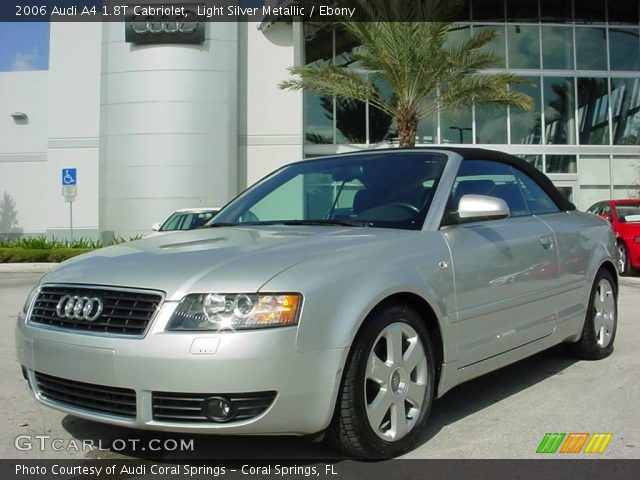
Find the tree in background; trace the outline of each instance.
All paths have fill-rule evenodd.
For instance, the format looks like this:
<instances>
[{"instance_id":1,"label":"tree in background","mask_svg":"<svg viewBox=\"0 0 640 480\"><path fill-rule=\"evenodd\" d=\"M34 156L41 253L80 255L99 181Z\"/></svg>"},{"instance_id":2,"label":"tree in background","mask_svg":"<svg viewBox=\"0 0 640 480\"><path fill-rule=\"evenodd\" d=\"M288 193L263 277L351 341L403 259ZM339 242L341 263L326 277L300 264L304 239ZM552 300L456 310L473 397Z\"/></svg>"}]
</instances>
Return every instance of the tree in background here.
<instances>
[{"instance_id":1,"label":"tree in background","mask_svg":"<svg viewBox=\"0 0 640 480\"><path fill-rule=\"evenodd\" d=\"M11 196L5 191L3 195L3 199L0 203L0 238L4 237L9 238L20 236L24 232L22 228L18 226L17 215L18 213L15 208L15 202Z\"/></svg>"},{"instance_id":2,"label":"tree in background","mask_svg":"<svg viewBox=\"0 0 640 480\"><path fill-rule=\"evenodd\" d=\"M397 131L401 147L414 147L418 123L444 109L469 108L473 106L506 106L528 110L534 105L529 95L509 89L509 85L528 84L526 80L508 72L488 73L483 71L500 63L500 57L485 48L498 34L495 30L483 29L459 44L448 46L447 39L449 32L456 28L455 17L461 5L461 0L417 0L400 2L395 0L348 0L340 4L356 4L362 21L355 22L343 17L336 22L362 46L349 54L348 67L330 66L295 66L290 69L291 79L281 82L280 88L291 90L304 89L313 93L354 101L367 102L396 120ZM394 93L384 98L374 85L385 82ZM399 19L416 21L394 21Z\"/></svg>"}]
</instances>

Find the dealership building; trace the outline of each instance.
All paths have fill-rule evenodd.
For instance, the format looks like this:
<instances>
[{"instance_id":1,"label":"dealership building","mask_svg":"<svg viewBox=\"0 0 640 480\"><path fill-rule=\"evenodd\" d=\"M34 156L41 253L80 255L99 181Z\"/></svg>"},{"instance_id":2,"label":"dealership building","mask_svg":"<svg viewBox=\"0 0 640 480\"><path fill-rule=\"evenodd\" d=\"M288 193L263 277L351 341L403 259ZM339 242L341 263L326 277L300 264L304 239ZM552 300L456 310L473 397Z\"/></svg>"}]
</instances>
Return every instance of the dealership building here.
<instances>
[{"instance_id":1,"label":"dealership building","mask_svg":"<svg viewBox=\"0 0 640 480\"><path fill-rule=\"evenodd\" d=\"M0 72L0 214L0 234L45 234L58 237L69 236L71 208L75 237L126 236L149 233L151 225L178 208L223 205L240 191L278 167L301 158L397 145L394 120L369 105L348 103L307 93L278 89L293 64L346 64L348 53L358 46L339 29L325 23L293 23L270 18L262 22L214 22L198 24L199 39L176 43L135 30L130 22L96 23L51 22L47 71ZM498 30L499 36L488 46L505 60L494 71L508 70L528 79L529 85L517 87L534 98L534 110L525 112L503 108L480 108L442 112L419 123L416 141L417 146L472 145L500 150L523 157L545 173L581 210L602 199L638 197L640 190L640 6L636 0L468 0L460 22L448 41L454 43L481 29ZM71 205L62 192L75 193ZM382 82L377 86L383 95L389 93ZM64 176L74 179L63 188Z\"/></svg>"}]
</instances>

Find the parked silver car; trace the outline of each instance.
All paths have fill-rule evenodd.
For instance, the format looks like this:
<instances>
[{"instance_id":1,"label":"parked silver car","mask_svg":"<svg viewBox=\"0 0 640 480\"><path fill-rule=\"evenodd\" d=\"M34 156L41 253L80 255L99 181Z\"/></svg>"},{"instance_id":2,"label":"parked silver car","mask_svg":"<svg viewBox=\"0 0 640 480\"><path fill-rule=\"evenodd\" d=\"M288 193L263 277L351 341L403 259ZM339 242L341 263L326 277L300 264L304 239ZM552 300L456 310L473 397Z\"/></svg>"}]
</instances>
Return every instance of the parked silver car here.
<instances>
[{"instance_id":1,"label":"parked silver car","mask_svg":"<svg viewBox=\"0 0 640 480\"><path fill-rule=\"evenodd\" d=\"M394 457L413 447L425 425L434 399L459 384L563 342L581 359L600 359L612 353L617 321L616 241L606 220L576 210L543 175L528 164L508 155L480 149L423 148L376 151L320 158L284 166L235 198L204 229L172 233L110 247L67 261L46 275L28 298L18 318L16 333L18 358L37 402L74 415L106 423L156 430L224 434L315 434L325 431L348 455L372 458Z\"/></svg>"}]
</instances>

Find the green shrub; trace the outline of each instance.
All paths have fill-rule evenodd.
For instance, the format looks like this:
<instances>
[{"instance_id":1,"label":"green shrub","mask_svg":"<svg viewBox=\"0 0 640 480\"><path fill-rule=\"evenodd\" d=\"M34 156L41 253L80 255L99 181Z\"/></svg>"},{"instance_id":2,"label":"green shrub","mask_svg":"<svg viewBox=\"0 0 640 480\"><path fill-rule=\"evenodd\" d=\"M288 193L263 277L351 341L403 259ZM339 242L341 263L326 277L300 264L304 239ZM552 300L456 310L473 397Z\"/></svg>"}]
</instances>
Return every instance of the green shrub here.
<instances>
[{"instance_id":1,"label":"green shrub","mask_svg":"<svg viewBox=\"0 0 640 480\"><path fill-rule=\"evenodd\" d=\"M0 263L20 263L43 262L61 262L68 259L93 250L88 248L44 248L40 249L32 248L0 247Z\"/></svg>"}]
</instances>

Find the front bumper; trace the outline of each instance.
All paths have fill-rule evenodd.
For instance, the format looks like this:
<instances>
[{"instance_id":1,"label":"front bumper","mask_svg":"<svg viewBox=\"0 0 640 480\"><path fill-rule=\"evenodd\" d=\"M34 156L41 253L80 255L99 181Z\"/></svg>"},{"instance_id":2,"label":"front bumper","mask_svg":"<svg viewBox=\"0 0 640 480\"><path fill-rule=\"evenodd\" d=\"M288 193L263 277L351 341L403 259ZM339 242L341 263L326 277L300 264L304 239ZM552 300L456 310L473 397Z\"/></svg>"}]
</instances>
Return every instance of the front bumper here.
<instances>
[{"instance_id":1,"label":"front bumper","mask_svg":"<svg viewBox=\"0 0 640 480\"><path fill-rule=\"evenodd\" d=\"M26 368L31 390L39 403L73 415L105 423L144 429L197 433L240 434L310 434L323 430L330 422L348 348L306 352L296 351L297 327L214 334L203 332L165 332L165 327L176 306L175 302L165 302L144 338L127 338L86 334L28 324L22 312L18 317L16 339L18 361ZM276 397L266 411L252 418L224 423L208 422L170 421L154 419L152 404L152 392L205 393L213 396L223 394L240 394L275 390ZM133 418L128 418L54 401L44 395L36 381L36 373L76 382L135 390L136 409ZM207 353L200 353L192 348L196 339L207 339Z\"/></svg>"}]
</instances>

